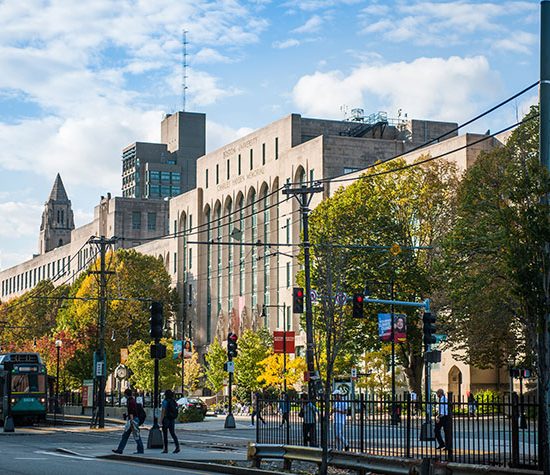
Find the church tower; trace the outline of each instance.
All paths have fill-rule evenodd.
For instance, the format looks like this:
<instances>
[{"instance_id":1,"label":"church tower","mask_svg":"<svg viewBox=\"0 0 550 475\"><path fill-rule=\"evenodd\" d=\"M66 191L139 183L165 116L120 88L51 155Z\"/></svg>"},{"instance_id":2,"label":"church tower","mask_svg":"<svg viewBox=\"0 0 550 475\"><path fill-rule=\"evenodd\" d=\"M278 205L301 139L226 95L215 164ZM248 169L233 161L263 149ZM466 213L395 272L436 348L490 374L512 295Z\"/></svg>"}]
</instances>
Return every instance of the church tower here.
<instances>
[{"instance_id":1,"label":"church tower","mask_svg":"<svg viewBox=\"0 0 550 475\"><path fill-rule=\"evenodd\" d=\"M59 173L58 172L48 200L45 204L40 228L39 249L39 253L43 254L71 242L71 232L75 227L73 213L71 206L71 202L68 197Z\"/></svg>"}]
</instances>

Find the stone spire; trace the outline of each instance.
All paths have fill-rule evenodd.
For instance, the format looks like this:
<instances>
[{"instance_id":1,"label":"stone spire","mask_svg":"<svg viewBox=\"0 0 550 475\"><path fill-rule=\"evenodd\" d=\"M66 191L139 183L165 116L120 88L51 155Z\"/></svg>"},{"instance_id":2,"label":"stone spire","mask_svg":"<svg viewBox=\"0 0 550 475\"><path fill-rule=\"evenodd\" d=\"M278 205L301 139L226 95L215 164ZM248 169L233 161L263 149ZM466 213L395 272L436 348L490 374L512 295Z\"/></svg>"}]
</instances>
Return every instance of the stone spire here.
<instances>
[{"instance_id":1,"label":"stone spire","mask_svg":"<svg viewBox=\"0 0 550 475\"><path fill-rule=\"evenodd\" d=\"M71 232L75 227L73 213L70 201L60 176L58 172L48 200L45 204L40 228L39 249L39 253L43 254L71 242Z\"/></svg>"},{"instance_id":2,"label":"stone spire","mask_svg":"<svg viewBox=\"0 0 550 475\"><path fill-rule=\"evenodd\" d=\"M53 201L58 202L62 201L65 202L69 201L67 194L59 173L58 173L51 191L48 201Z\"/></svg>"}]
</instances>

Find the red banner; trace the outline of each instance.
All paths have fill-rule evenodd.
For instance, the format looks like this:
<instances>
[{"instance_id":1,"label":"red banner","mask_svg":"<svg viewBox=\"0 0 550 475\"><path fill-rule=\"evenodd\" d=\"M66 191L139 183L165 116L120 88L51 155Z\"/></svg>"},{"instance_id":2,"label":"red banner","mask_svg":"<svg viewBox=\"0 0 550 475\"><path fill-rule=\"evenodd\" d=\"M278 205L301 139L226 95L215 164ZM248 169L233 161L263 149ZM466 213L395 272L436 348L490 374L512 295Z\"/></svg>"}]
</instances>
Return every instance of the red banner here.
<instances>
[{"instance_id":1,"label":"red banner","mask_svg":"<svg viewBox=\"0 0 550 475\"><path fill-rule=\"evenodd\" d=\"M286 354L295 353L295 331L273 331L274 347L274 353L285 353L285 332L286 334Z\"/></svg>"}]
</instances>

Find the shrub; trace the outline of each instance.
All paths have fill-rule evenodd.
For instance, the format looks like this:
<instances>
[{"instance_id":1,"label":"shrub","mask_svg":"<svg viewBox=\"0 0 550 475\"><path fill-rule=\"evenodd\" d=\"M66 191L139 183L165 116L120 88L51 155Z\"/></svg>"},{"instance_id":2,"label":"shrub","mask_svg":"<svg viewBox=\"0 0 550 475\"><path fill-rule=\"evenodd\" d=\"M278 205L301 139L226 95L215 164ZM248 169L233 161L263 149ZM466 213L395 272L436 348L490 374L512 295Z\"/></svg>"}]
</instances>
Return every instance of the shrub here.
<instances>
[{"instance_id":1,"label":"shrub","mask_svg":"<svg viewBox=\"0 0 550 475\"><path fill-rule=\"evenodd\" d=\"M192 407L183 409L179 412L178 421L183 423L190 422L202 422L205 417L203 412L197 408Z\"/></svg>"}]
</instances>

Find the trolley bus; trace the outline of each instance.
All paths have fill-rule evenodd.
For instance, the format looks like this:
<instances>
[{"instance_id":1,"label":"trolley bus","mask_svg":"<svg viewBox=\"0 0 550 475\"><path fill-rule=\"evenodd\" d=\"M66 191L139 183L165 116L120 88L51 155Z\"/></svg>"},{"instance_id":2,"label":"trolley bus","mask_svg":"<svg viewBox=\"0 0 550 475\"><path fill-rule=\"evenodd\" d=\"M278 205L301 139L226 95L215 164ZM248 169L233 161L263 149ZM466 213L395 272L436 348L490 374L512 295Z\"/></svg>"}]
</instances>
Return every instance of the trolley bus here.
<instances>
[{"instance_id":1,"label":"trolley bus","mask_svg":"<svg viewBox=\"0 0 550 475\"><path fill-rule=\"evenodd\" d=\"M46 416L47 402L47 378L46 367L43 363L38 353L8 353L0 355L0 422L4 423L4 419L8 414L10 408L12 417L17 420L44 420ZM10 375L5 367L13 367ZM7 387L11 379L11 388Z\"/></svg>"}]
</instances>

